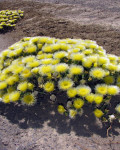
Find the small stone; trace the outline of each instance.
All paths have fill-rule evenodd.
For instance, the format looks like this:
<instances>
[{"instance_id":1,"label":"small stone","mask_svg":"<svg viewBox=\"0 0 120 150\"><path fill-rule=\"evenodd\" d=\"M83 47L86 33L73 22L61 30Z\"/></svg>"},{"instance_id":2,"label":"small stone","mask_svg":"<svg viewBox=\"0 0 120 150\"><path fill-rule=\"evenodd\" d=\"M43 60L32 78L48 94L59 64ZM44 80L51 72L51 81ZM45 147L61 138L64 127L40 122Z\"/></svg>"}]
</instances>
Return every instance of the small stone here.
<instances>
[{"instance_id":1,"label":"small stone","mask_svg":"<svg viewBox=\"0 0 120 150\"><path fill-rule=\"evenodd\" d=\"M50 97L50 100L55 101L56 99L56 97L53 93Z\"/></svg>"}]
</instances>

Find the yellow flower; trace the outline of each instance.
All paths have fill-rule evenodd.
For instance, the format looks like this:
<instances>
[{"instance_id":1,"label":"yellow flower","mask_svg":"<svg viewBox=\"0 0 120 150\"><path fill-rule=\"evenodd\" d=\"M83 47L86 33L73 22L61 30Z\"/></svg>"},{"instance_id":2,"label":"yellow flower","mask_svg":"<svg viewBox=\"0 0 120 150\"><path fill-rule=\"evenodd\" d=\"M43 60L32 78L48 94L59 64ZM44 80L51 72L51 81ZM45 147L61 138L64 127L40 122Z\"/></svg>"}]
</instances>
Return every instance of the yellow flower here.
<instances>
[{"instance_id":1,"label":"yellow flower","mask_svg":"<svg viewBox=\"0 0 120 150\"><path fill-rule=\"evenodd\" d=\"M93 50L91 49L87 49L83 51L83 54L88 55L89 55L93 53Z\"/></svg>"},{"instance_id":2,"label":"yellow flower","mask_svg":"<svg viewBox=\"0 0 120 150\"><path fill-rule=\"evenodd\" d=\"M94 100L96 104L100 104L103 100L103 95L97 94L94 95Z\"/></svg>"},{"instance_id":3,"label":"yellow flower","mask_svg":"<svg viewBox=\"0 0 120 150\"><path fill-rule=\"evenodd\" d=\"M20 76L16 75L11 76L14 78L14 82L18 82L19 81L19 77Z\"/></svg>"},{"instance_id":4,"label":"yellow flower","mask_svg":"<svg viewBox=\"0 0 120 150\"><path fill-rule=\"evenodd\" d=\"M84 54L79 52L77 53L72 53L71 56L70 56L73 61L82 61L83 57L84 59Z\"/></svg>"},{"instance_id":5,"label":"yellow flower","mask_svg":"<svg viewBox=\"0 0 120 150\"><path fill-rule=\"evenodd\" d=\"M48 73L47 76L48 79L52 79L52 74L50 73Z\"/></svg>"},{"instance_id":6,"label":"yellow flower","mask_svg":"<svg viewBox=\"0 0 120 150\"><path fill-rule=\"evenodd\" d=\"M53 50L56 51L60 49L61 47L61 45L59 44L53 44L52 47Z\"/></svg>"},{"instance_id":7,"label":"yellow flower","mask_svg":"<svg viewBox=\"0 0 120 150\"><path fill-rule=\"evenodd\" d=\"M89 47L89 44L95 44L97 42L90 40L85 40L85 42Z\"/></svg>"},{"instance_id":8,"label":"yellow flower","mask_svg":"<svg viewBox=\"0 0 120 150\"><path fill-rule=\"evenodd\" d=\"M69 54L73 53L77 53L81 50L78 48L74 48L69 50L68 49Z\"/></svg>"},{"instance_id":9,"label":"yellow flower","mask_svg":"<svg viewBox=\"0 0 120 150\"><path fill-rule=\"evenodd\" d=\"M6 68L2 70L2 74L6 74L10 73L10 70L8 66L7 68Z\"/></svg>"},{"instance_id":10,"label":"yellow flower","mask_svg":"<svg viewBox=\"0 0 120 150\"><path fill-rule=\"evenodd\" d=\"M83 85L81 85L77 87L77 94L80 96L84 97L88 95L89 93L90 95L91 89L89 86Z\"/></svg>"},{"instance_id":11,"label":"yellow flower","mask_svg":"<svg viewBox=\"0 0 120 150\"><path fill-rule=\"evenodd\" d=\"M39 68L37 67L36 67L32 69L31 72L37 74L39 72Z\"/></svg>"},{"instance_id":12,"label":"yellow flower","mask_svg":"<svg viewBox=\"0 0 120 150\"><path fill-rule=\"evenodd\" d=\"M31 74L30 70L26 68L27 69L25 69L21 72L21 76L24 78L28 78L31 77L32 74Z\"/></svg>"},{"instance_id":13,"label":"yellow flower","mask_svg":"<svg viewBox=\"0 0 120 150\"><path fill-rule=\"evenodd\" d=\"M48 41L48 37L41 37L40 39L40 43L46 43Z\"/></svg>"},{"instance_id":14,"label":"yellow flower","mask_svg":"<svg viewBox=\"0 0 120 150\"><path fill-rule=\"evenodd\" d=\"M95 109L94 114L97 118L101 118L102 117L104 113L99 109Z\"/></svg>"},{"instance_id":15,"label":"yellow flower","mask_svg":"<svg viewBox=\"0 0 120 150\"><path fill-rule=\"evenodd\" d=\"M110 72L111 71L105 70L105 76L109 76Z\"/></svg>"},{"instance_id":16,"label":"yellow flower","mask_svg":"<svg viewBox=\"0 0 120 150\"><path fill-rule=\"evenodd\" d=\"M12 76L8 78L7 77L6 81L8 85L13 85L15 82L14 77Z\"/></svg>"},{"instance_id":17,"label":"yellow flower","mask_svg":"<svg viewBox=\"0 0 120 150\"><path fill-rule=\"evenodd\" d=\"M73 82L72 80L68 78L66 78L59 80L58 84L59 88L59 89L63 90L67 90L72 87L74 83Z\"/></svg>"},{"instance_id":18,"label":"yellow flower","mask_svg":"<svg viewBox=\"0 0 120 150\"><path fill-rule=\"evenodd\" d=\"M50 38L45 42L48 44L53 44L55 41L56 40L58 39Z\"/></svg>"},{"instance_id":19,"label":"yellow flower","mask_svg":"<svg viewBox=\"0 0 120 150\"><path fill-rule=\"evenodd\" d=\"M51 81L49 81L44 84L44 89L46 92L50 92L54 91L54 83Z\"/></svg>"},{"instance_id":20,"label":"yellow flower","mask_svg":"<svg viewBox=\"0 0 120 150\"><path fill-rule=\"evenodd\" d=\"M51 65L41 65L39 69L39 73L43 75L47 75L47 74L52 72L53 70L53 66Z\"/></svg>"},{"instance_id":21,"label":"yellow flower","mask_svg":"<svg viewBox=\"0 0 120 150\"><path fill-rule=\"evenodd\" d=\"M88 94L85 98L88 102L92 103L94 100L94 95L95 94L92 93Z\"/></svg>"},{"instance_id":22,"label":"yellow flower","mask_svg":"<svg viewBox=\"0 0 120 150\"><path fill-rule=\"evenodd\" d=\"M117 61L118 59L119 58L115 55L111 54L107 54L107 58L108 57L110 61Z\"/></svg>"},{"instance_id":23,"label":"yellow flower","mask_svg":"<svg viewBox=\"0 0 120 150\"><path fill-rule=\"evenodd\" d=\"M108 76L104 77L104 82L109 85L109 84L113 84L115 81L114 76Z\"/></svg>"},{"instance_id":24,"label":"yellow flower","mask_svg":"<svg viewBox=\"0 0 120 150\"><path fill-rule=\"evenodd\" d=\"M76 96L77 95L77 91L76 88L71 88L67 90L67 94L69 98L70 97L71 98Z\"/></svg>"},{"instance_id":25,"label":"yellow flower","mask_svg":"<svg viewBox=\"0 0 120 150\"><path fill-rule=\"evenodd\" d=\"M84 69L83 68L82 66L78 65L71 65L69 70L70 74L74 75L78 75L82 74Z\"/></svg>"},{"instance_id":26,"label":"yellow flower","mask_svg":"<svg viewBox=\"0 0 120 150\"><path fill-rule=\"evenodd\" d=\"M117 86L111 85L109 86L108 87L108 93L106 94L113 95L117 95L119 92L119 87Z\"/></svg>"},{"instance_id":27,"label":"yellow flower","mask_svg":"<svg viewBox=\"0 0 120 150\"><path fill-rule=\"evenodd\" d=\"M35 60L35 61L27 63L27 67L34 68L34 67L38 67L40 65L39 61Z\"/></svg>"},{"instance_id":28,"label":"yellow flower","mask_svg":"<svg viewBox=\"0 0 120 150\"><path fill-rule=\"evenodd\" d=\"M6 103L10 103L10 97L9 99L10 94L8 93L4 95L2 99L3 102Z\"/></svg>"},{"instance_id":29,"label":"yellow flower","mask_svg":"<svg viewBox=\"0 0 120 150\"><path fill-rule=\"evenodd\" d=\"M29 90L33 90L34 86L34 84L30 83L28 83L28 88Z\"/></svg>"},{"instance_id":30,"label":"yellow flower","mask_svg":"<svg viewBox=\"0 0 120 150\"><path fill-rule=\"evenodd\" d=\"M64 63L58 63L60 64L56 64L55 67L55 71L61 73L66 72L68 69L68 65Z\"/></svg>"},{"instance_id":31,"label":"yellow flower","mask_svg":"<svg viewBox=\"0 0 120 150\"><path fill-rule=\"evenodd\" d=\"M68 45L66 43L68 42L64 39L63 39L59 41L59 43L65 46Z\"/></svg>"},{"instance_id":32,"label":"yellow flower","mask_svg":"<svg viewBox=\"0 0 120 150\"><path fill-rule=\"evenodd\" d=\"M7 77L7 75L5 74L1 74L0 77L0 81L4 81Z\"/></svg>"},{"instance_id":33,"label":"yellow flower","mask_svg":"<svg viewBox=\"0 0 120 150\"><path fill-rule=\"evenodd\" d=\"M21 92L25 92L26 91L28 87L28 83L26 82L22 82L18 84L17 89L18 90L23 91Z\"/></svg>"},{"instance_id":34,"label":"yellow flower","mask_svg":"<svg viewBox=\"0 0 120 150\"><path fill-rule=\"evenodd\" d=\"M25 50L25 52L30 53L36 52L37 49L36 46L31 44L32 45L27 46Z\"/></svg>"},{"instance_id":35,"label":"yellow flower","mask_svg":"<svg viewBox=\"0 0 120 150\"><path fill-rule=\"evenodd\" d=\"M41 49L43 45L41 44L37 44L38 49L41 50Z\"/></svg>"},{"instance_id":36,"label":"yellow flower","mask_svg":"<svg viewBox=\"0 0 120 150\"><path fill-rule=\"evenodd\" d=\"M105 84L98 84L97 86L96 84L95 91L100 94L105 95L107 94L107 85Z\"/></svg>"},{"instance_id":37,"label":"yellow flower","mask_svg":"<svg viewBox=\"0 0 120 150\"><path fill-rule=\"evenodd\" d=\"M78 40L74 39L67 38L66 41L67 43L72 44L76 44L78 42L76 41Z\"/></svg>"},{"instance_id":38,"label":"yellow flower","mask_svg":"<svg viewBox=\"0 0 120 150\"><path fill-rule=\"evenodd\" d=\"M28 40L27 42L23 42L22 45L24 47L28 46L29 44Z\"/></svg>"},{"instance_id":39,"label":"yellow flower","mask_svg":"<svg viewBox=\"0 0 120 150\"><path fill-rule=\"evenodd\" d=\"M69 116L71 119L75 118L76 114L77 116L77 111L73 109L69 109Z\"/></svg>"},{"instance_id":40,"label":"yellow flower","mask_svg":"<svg viewBox=\"0 0 120 150\"><path fill-rule=\"evenodd\" d=\"M15 51L9 51L8 56L8 57L12 57L16 56L16 55Z\"/></svg>"},{"instance_id":41,"label":"yellow flower","mask_svg":"<svg viewBox=\"0 0 120 150\"><path fill-rule=\"evenodd\" d=\"M37 43L39 39L39 37L32 37L30 41L33 43Z\"/></svg>"},{"instance_id":42,"label":"yellow flower","mask_svg":"<svg viewBox=\"0 0 120 150\"><path fill-rule=\"evenodd\" d=\"M22 71L24 68L24 66L17 66L15 67L16 66L12 66L14 67L16 68L12 70L14 71L11 71L16 74L19 74L21 71L22 73Z\"/></svg>"},{"instance_id":43,"label":"yellow flower","mask_svg":"<svg viewBox=\"0 0 120 150\"><path fill-rule=\"evenodd\" d=\"M120 104L118 104L115 109L116 109L117 112L120 113Z\"/></svg>"},{"instance_id":44,"label":"yellow flower","mask_svg":"<svg viewBox=\"0 0 120 150\"><path fill-rule=\"evenodd\" d=\"M89 68L93 65L92 64L91 60L85 58L85 59L82 60L82 65L87 68Z\"/></svg>"},{"instance_id":45,"label":"yellow flower","mask_svg":"<svg viewBox=\"0 0 120 150\"><path fill-rule=\"evenodd\" d=\"M22 59L21 59L20 60L18 59L17 63L18 63L18 65L21 65L22 66L23 65ZM21 58L21 57L20 57Z\"/></svg>"},{"instance_id":46,"label":"yellow flower","mask_svg":"<svg viewBox=\"0 0 120 150\"><path fill-rule=\"evenodd\" d=\"M18 65L14 63L18 63L15 61L13 61L11 65L8 67L9 71L13 72L14 71L15 71L18 66Z\"/></svg>"},{"instance_id":47,"label":"yellow flower","mask_svg":"<svg viewBox=\"0 0 120 150\"><path fill-rule=\"evenodd\" d=\"M91 63L97 63L98 57L98 55L97 54L93 54L91 55L86 57L86 59L91 61Z\"/></svg>"},{"instance_id":48,"label":"yellow flower","mask_svg":"<svg viewBox=\"0 0 120 150\"><path fill-rule=\"evenodd\" d=\"M101 56L105 57L106 55L106 51L105 50L103 51L98 50L97 53L97 55L98 53L100 57Z\"/></svg>"},{"instance_id":49,"label":"yellow flower","mask_svg":"<svg viewBox=\"0 0 120 150\"><path fill-rule=\"evenodd\" d=\"M43 49L42 50L47 53L51 53L53 51L51 47L52 46L45 46L41 48Z\"/></svg>"},{"instance_id":50,"label":"yellow flower","mask_svg":"<svg viewBox=\"0 0 120 150\"><path fill-rule=\"evenodd\" d=\"M84 101L82 99L78 98L74 100L73 105L76 109L80 109L84 104Z\"/></svg>"},{"instance_id":51,"label":"yellow flower","mask_svg":"<svg viewBox=\"0 0 120 150\"><path fill-rule=\"evenodd\" d=\"M45 55L47 56L44 57L48 58L52 58L53 56L53 54L49 54L51 53Z\"/></svg>"},{"instance_id":52,"label":"yellow flower","mask_svg":"<svg viewBox=\"0 0 120 150\"><path fill-rule=\"evenodd\" d=\"M101 68L92 68L90 71L90 76L92 76L94 78L98 79L102 79L105 75L105 71Z\"/></svg>"},{"instance_id":53,"label":"yellow flower","mask_svg":"<svg viewBox=\"0 0 120 150\"><path fill-rule=\"evenodd\" d=\"M106 67L108 70L113 71L117 71L118 67L118 66L111 63L109 63Z\"/></svg>"},{"instance_id":54,"label":"yellow flower","mask_svg":"<svg viewBox=\"0 0 120 150\"><path fill-rule=\"evenodd\" d=\"M10 51L11 50L6 50L2 52L2 56L6 57L9 53Z\"/></svg>"},{"instance_id":55,"label":"yellow flower","mask_svg":"<svg viewBox=\"0 0 120 150\"><path fill-rule=\"evenodd\" d=\"M58 111L61 115L62 114L66 111L64 107L61 105L59 105L58 107Z\"/></svg>"},{"instance_id":56,"label":"yellow flower","mask_svg":"<svg viewBox=\"0 0 120 150\"><path fill-rule=\"evenodd\" d=\"M52 59L52 65L53 65L57 64L61 61L57 59Z\"/></svg>"},{"instance_id":57,"label":"yellow flower","mask_svg":"<svg viewBox=\"0 0 120 150\"><path fill-rule=\"evenodd\" d=\"M15 52L17 55L21 54L23 50L23 48L18 48L20 49L16 49Z\"/></svg>"},{"instance_id":58,"label":"yellow flower","mask_svg":"<svg viewBox=\"0 0 120 150\"><path fill-rule=\"evenodd\" d=\"M25 57L21 60L25 63L33 62L35 59L35 57L33 56L28 56L26 57Z\"/></svg>"},{"instance_id":59,"label":"yellow flower","mask_svg":"<svg viewBox=\"0 0 120 150\"><path fill-rule=\"evenodd\" d=\"M42 54L38 54L37 57L38 60L45 59L46 58L46 54L44 53ZM40 52L41 52L41 51L40 50Z\"/></svg>"},{"instance_id":60,"label":"yellow flower","mask_svg":"<svg viewBox=\"0 0 120 150\"><path fill-rule=\"evenodd\" d=\"M67 56L68 55L67 52L61 51L54 53L54 56L52 56L56 59L61 59Z\"/></svg>"},{"instance_id":61,"label":"yellow flower","mask_svg":"<svg viewBox=\"0 0 120 150\"><path fill-rule=\"evenodd\" d=\"M97 49L98 47L98 45L96 44L91 44L90 43L89 48L93 49Z\"/></svg>"},{"instance_id":62,"label":"yellow flower","mask_svg":"<svg viewBox=\"0 0 120 150\"><path fill-rule=\"evenodd\" d=\"M36 99L34 95L30 93L26 93L23 97L22 99L22 103L27 105L30 106L34 105L36 103Z\"/></svg>"},{"instance_id":63,"label":"yellow flower","mask_svg":"<svg viewBox=\"0 0 120 150\"><path fill-rule=\"evenodd\" d=\"M109 62L108 58L104 57L98 57L98 64L100 65L107 64Z\"/></svg>"},{"instance_id":64,"label":"yellow flower","mask_svg":"<svg viewBox=\"0 0 120 150\"><path fill-rule=\"evenodd\" d=\"M48 65L48 64L52 64L52 60L54 59L48 58L47 59L43 59L41 60L41 64Z\"/></svg>"},{"instance_id":65,"label":"yellow flower","mask_svg":"<svg viewBox=\"0 0 120 150\"><path fill-rule=\"evenodd\" d=\"M0 90L2 90L6 88L7 87L7 83L4 81L2 82L0 82Z\"/></svg>"},{"instance_id":66,"label":"yellow flower","mask_svg":"<svg viewBox=\"0 0 120 150\"><path fill-rule=\"evenodd\" d=\"M10 101L15 102L19 100L20 96L20 92L19 91L15 91L11 93L9 97L10 99Z\"/></svg>"},{"instance_id":67,"label":"yellow flower","mask_svg":"<svg viewBox=\"0 0 120 150\"><path fill-rule=\"evenodd\" d=\"M78 46L77 44L75 48L78 48L83 51L84 49L85 51L85 47L84 44L78 44Z\"/></svg>"}]
</instances>

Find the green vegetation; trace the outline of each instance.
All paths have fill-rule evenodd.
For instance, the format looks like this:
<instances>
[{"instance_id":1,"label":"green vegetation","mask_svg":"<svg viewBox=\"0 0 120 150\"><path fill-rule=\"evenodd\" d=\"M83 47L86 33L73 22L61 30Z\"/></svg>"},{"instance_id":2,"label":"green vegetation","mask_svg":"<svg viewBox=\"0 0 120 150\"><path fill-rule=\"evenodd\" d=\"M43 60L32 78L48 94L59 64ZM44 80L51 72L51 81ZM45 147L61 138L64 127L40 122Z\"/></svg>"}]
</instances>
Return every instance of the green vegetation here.
<instances>
[{"instance_id":1,"label":"green vegetation","mask_svg":"<svg viewBox=\"0 0 120 150\"><path fill-rule=\"evenodd\" d=\"M84 105L92 107L94 115L98 118L100 118L103 120L111 120L116 118L120 119L120 104L116 104L114 114L109 114L109 106L111 97L115 95L119 94L120 88L120 57L112 54L107 54L105 50L94 41L90 40L74 39L59 39L47 37L27 37L14 44L7 49L1 52L0 61L0 95L2 103L13 103L18 102L30 106L35 104L37 100L35 94L36 90L37 92L43 94L47 92L51 94L56 89L65 92L68 97L66 101L66 105L62 105L62 104L58 106L58 113L67 115L71 118L74 118L78 114L82 115L83 111Z\"/></svg>"},{"instance_id":2,"label":"green vegetation","mask_svg":"<svg viewBox=\"0 0 120 150\"><path fill-rule=\"evenodd\" d=\"M10 28L15 26L17 21L19 20L17 19L21 19L19 18L23 17L23 11L19 10L3 10L1 11L0 12L0 30L5 30L6 28Z\"/></svg>"}]
</instances>

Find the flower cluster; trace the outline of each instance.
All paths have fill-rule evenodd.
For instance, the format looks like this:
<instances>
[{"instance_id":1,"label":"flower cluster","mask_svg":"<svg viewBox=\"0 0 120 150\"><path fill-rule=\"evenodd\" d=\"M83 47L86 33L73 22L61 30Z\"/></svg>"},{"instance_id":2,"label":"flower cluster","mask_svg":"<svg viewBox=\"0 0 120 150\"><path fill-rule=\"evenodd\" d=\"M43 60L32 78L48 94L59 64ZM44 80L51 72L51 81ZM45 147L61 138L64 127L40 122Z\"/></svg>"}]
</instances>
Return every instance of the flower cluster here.
<instances>
[{"instance_id":1,"label":"flower cluster","mask_svg":"<svg viewBox=\"0 0 120 150\"><path fill-rule=\"evenodd\" d=\"M4 10L0 11L0 30L2 30L6 28L7 26L7 28L12 27L14 27L16 24L17 20L21 18L22 16L23 18L23 11L19 10Z\"/></svg>"},{"instance_id":2,"label":"flower cluster","mask_svg":"<svg viewBox=\"0 0 120 150\"><path fill-rule=\"evenodd\" d=\"M110 98L115 95L119 94L120 88L120 57L112 54L107 54L103 47L98 46L96 42L91 40L73 39L59 39L47 37L26 37L9 47L0 54L0 95L2 102L6 103L15 102L20 102L30 106L36 103L37 100L35 94L36 90L43 92L47 92L51 94L55 89L65 92L68 97L66 101L66 105L58 105L58 112L61 114L65 114L73 118L78 114L82 115L84 106L91 106L93 110L94 115L99 118L105 118L109 110L106 109L110 102ZM115 108L117 116L119 116L120 110L120 104L117 104L116 108Z\"/></svg>"}]
</instances>

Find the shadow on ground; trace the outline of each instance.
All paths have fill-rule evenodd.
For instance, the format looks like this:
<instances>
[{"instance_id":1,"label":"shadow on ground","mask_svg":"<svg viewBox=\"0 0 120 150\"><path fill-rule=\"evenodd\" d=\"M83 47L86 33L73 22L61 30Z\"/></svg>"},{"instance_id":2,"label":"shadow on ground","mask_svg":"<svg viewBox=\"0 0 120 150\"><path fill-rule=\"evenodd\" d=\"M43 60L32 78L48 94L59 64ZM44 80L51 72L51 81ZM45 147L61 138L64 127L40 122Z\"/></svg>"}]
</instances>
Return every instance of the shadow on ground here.
<instances>
[{"instance_id":1,"label":"shadow on ground","mask_svg":"<svg viewBox=\"0 0 120 150\"><path fill-rule=\"evenodd\" d=\"M4 105L6 104L0 103L0 115L5 116L11 123L16 124L21 128L24 129L26 129L30 127L33 128L42 128L45 121L46 122L47 120L49 126L56 129L58 133L62 134L65 133L69 133L72 131L73 131L79 136L83 136L88 137L94 134L100 135L102 137L106 137L107 133L107 128L111 125L107 123L103 123L102 125L101 121L96 120L90 108L86 107L85 108L84 114L80 117L81 116L77 116L76 119L70 119L67 117L63 115L58 114L57 109L58 104L62 98L63 102L64 101L66 100L66 96L62 95L64 94L59 93L58 100L57 102L53 103L50 101L48 95L44 97L39 98L39 102L34 106L30 107L19 104L13 104L15 103ZM115 129L120 126L118 122L114 122L112 126L112 131L111 129L112 135L117 135L119 134ZM120 96L117 96L113 98L114 103L111 105L116 105L116 103L118 103Z\"/></svg>"}]
</instances>

